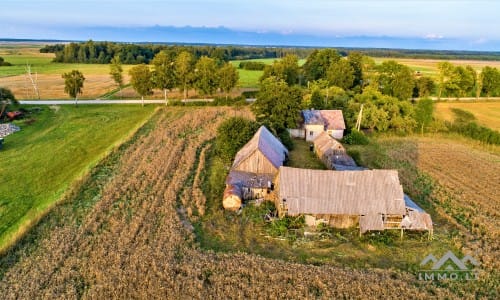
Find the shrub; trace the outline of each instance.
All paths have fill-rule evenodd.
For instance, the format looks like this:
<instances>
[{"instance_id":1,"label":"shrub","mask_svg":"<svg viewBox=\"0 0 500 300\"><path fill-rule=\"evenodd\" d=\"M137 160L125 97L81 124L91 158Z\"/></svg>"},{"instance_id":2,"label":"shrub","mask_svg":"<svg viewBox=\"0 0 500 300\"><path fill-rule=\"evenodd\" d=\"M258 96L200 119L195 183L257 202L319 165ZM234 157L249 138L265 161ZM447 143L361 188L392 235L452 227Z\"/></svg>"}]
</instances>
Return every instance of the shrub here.
<instances>
[{"instance_id":1,"label":"shrub","mask_svg":"<svg viewBox=\"0 0 500 300\"><path fill-rule=\"evenodd\" d=\"M352 130L350 134L346 135L342 140L342 142L351 145L365 145L369 144L369 140L367 136L361 132L357 130Z\"/></svg>"},{"instance_id":2,"label":"shrub","mask_svg":"<svg viewBox=\"0 0 500 300\"><path fill-rule=\"evenodd\" d=\"M264 70L264 69L266 65L265 63L253 61L243 61L245 62L240 62L239 67L241 69L247 70L251 70L256 71L256 70L260 71Z\"/></svg>"}]
</instances>

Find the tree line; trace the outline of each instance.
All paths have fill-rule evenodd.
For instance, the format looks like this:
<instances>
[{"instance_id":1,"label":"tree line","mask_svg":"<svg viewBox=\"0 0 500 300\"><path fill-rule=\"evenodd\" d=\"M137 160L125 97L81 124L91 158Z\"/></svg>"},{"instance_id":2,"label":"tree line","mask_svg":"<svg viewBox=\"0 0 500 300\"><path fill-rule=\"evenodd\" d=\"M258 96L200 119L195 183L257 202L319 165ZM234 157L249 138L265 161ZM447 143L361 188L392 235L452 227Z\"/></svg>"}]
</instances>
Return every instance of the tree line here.
<instances>
[{"instance_id":1,"label":"tree line","mask_svg":"<svg viewBox=\"0 0 500 300\"><path fill-rule=\"evenodd\" d=\"M226 61L240 59L273 58L279 58L287 54L293 53L301 57L305 57L313 50L306 48L254 47L223 46L189 45L138 44L109 42L97 42L90 40L85 42L62 44L47 45L39 50L43 53L55 53L54 62L71 63L86 63L109 64L114 57L118 56L123 64L137 64L148 63L153 59L155 55L163 51L171 52L177 54L184 52L188 52L198 59L203 56L211 57L217 60Z\"/></svg>"},{"instance_id":2,"label":"tree line","mask_svg":"<svg viewBox=\"0 0 500 300\"><path fill-rule=\"evenodd\" d=\"M298 56L289 55L271 65L266 66L260 79L261 87L256 101L252 107L258 121L269 124L278 134L286 129L295 127L300 120L300 110L309 108L320 109L342 109L349 130L355 127L361 110L362 116L359 127L371 131L393 131L405 133L417 130L424 132L432 123L433 103L425 98L434 95L452 97L477 96L495 96L500 94L500 78L498 68L485 67L480 73L471 67L455 66L447 62L440 63L437 83L433 78L415 72L406 66L390 60L377 65L372 58L356 52L351 52L345 57L333 49L314 50L303 65L299 67ZM423 99L414 103L412 97Z\"/></svg>"}]
</instances>

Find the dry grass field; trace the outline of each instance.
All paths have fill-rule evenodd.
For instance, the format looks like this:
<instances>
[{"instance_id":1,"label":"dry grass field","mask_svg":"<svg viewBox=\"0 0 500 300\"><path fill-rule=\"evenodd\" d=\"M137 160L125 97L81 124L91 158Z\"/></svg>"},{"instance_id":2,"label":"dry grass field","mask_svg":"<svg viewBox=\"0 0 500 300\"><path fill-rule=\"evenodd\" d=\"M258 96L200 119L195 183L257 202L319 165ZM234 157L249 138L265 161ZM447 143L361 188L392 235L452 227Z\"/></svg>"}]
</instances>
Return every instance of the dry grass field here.
<instances>
[{"instance_id":1,"label":"dry grass field","mask_svg":"<svg viewBox=\"0 0 500 300\"><path fill-rule=\"evenodd\" d=\"M427 75L433 77L437 76L438 72L437 66L439 62L444 60L426 59L421 59L399 58L373 58L377 64L381 63L388 60L394 60L404 65L409 66L412 70L416 71L420 71L423 75ZM500 68L500 61L492 61L470 60L445 60L455 65L466 66L468 65L479 71L486 66Z\"/></svg>"},{"instance_id":2,"label":"dry grass field","mask_svg":"<svg viewBox=\"0 0 500 300\"><path fill-rule=\"evenodd\" d=\"M449 121L453 121L455 117L451 109L456 108L464 110L472 113L476 118L479 124L490 128L495 130L500 131L500 101L496 101L494 102L442 102L436 103L435 109L435 113L436 117Z\"/></svg>"},{"instance_id":3,"label":"dry grass field","mask_svg":"<svg viewBox=\"0 0 500 300\"><path fill-rule=\"evenodd\" d=\"M191 214L202 214L203 200L199 190L200 164L204 163L204 150L208 141L214 138L218 124L228 116L249 114L246 110L236 110L229 108L206 108L202 109L162 109L147 126L149 130L136 138L135 142L124 148L114 163L100 168L113 175L108 178L97 172L70 195L63 205L58 206L35 230L26 240L0 260L0 292L3 299L62 298L104 299L115 298L205 299L210 298L264 298L268 299L289 298L394 298L410 294L412 298L459 297L445 287L440 287L428 282L417 282L413 274L392 270L370 269L362 270L326 265L317 266L293 263L240 253L219 253L201 251L195 242L191 227L186 219L186 207L191 208ZM93 192L85 189L95 185ZM185 195L185 199L180 199L179 195Z\"/></svg>"}]
</instances>

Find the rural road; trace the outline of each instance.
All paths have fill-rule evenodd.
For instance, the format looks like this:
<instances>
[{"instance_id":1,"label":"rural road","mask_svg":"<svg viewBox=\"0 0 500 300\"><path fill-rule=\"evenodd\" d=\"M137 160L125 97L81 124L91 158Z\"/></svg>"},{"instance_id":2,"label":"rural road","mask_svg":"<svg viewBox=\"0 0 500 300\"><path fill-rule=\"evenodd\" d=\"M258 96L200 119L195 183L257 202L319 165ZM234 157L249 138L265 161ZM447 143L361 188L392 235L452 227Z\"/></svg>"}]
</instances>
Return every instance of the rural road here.
<instances>
[{"instance_id":1,"label":"rural road","mask_svg":"<svg viewBox=\"0 0 500 300\"><path fill-rule=\"evenodd\" d=\"M165 104L165 100L144 100L144 103L141 99L135 100L103 100L98 99L94 100L78 100L78 105L94 104L143 104L141 103L148 104ZM75 100L20 100L19 103L25 105L75 105ZM185 102L212 102L214 99L189 99ZM252 98L249 98L245 100L248 102L253 102L256 100Z\"/></svg>"}]
</instances>

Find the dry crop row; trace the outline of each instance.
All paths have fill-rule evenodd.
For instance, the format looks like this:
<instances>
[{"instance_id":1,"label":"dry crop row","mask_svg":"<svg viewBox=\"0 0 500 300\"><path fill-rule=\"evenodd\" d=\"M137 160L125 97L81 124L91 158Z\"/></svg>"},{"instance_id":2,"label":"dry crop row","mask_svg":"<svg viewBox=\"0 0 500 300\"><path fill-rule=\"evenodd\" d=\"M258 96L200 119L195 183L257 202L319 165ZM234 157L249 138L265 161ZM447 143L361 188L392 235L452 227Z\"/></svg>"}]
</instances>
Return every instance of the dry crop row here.
<instances>
[{"instance_id":1,"label":"dry crop row","mask_svg":"<svg viewBox=\"0 0 500 300\"><path fill-rule=\"evenodd\" d=\"M4 299L62 298L66 299L81 298L109 299L114 298L168 299L239 298L394 298L409 294L414 298L451 297L448 291L426 283L416 284L413 275L389 270L356 270L327 266L304 265L269 259L247 254L226 254L200 251L194 242L194 236L187 228L179 213L178 195L184 191L184 205L199 209L203 206L203 195L198 191L200 167L195 163L204 164L204 145L215 137L217 125L228 115L246 115L247 111L237 111L227 108L208 108L190 111L175 119L165 109L152 132L136 141L121 158L119 172L105 187L99 200L81 222L68 221L65 225L56 227L31 251L23 252L18 262L6 272L0 282L0 293ZM194 173L193 184L186 184Z\"/></svg>"}]
</instances>

